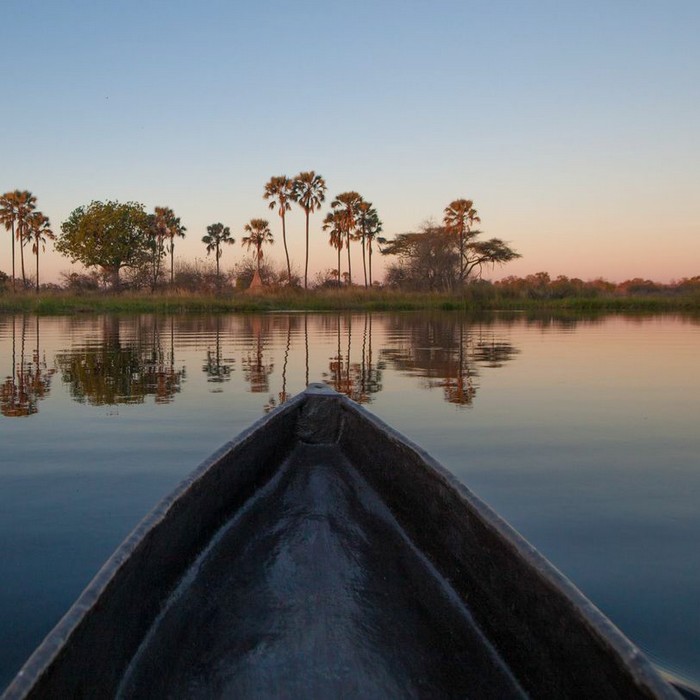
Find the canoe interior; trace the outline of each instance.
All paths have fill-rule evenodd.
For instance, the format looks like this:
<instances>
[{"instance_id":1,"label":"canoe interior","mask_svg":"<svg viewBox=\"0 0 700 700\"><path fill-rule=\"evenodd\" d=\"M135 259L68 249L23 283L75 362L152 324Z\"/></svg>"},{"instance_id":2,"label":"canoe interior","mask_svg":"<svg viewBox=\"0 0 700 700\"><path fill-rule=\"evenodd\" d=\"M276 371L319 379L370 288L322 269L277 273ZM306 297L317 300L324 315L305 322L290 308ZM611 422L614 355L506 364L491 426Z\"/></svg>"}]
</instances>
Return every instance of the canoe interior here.
<instances>
[{"instance_id":1,"label":"canoe interior","mask_svg":"<svg viewBox=\"0 0 700 700\"><path fill-rule=\"evenodd\" d=\"M318 389L304 394L267 417L207 461L139 526L30 660L5 697L348 697L555 697L638 698L678 697L639 652L587 601L494 514L422 452L360 408L336 394Z\"/></svg>"}]
</instances>

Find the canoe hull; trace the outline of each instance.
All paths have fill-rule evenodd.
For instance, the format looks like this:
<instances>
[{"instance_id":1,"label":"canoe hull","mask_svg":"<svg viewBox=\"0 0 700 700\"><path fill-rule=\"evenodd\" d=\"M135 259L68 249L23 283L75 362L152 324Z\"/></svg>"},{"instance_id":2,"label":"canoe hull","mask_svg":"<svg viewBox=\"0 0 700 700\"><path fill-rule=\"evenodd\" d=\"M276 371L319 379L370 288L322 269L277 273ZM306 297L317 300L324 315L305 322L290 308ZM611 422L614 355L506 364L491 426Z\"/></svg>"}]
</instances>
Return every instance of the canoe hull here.
<instances>
[{"instance_id":1,"label":"canoe hull","mask_svg":"<svg viewBox=\"0 0 700 700\"><path fill-rule=\"evenodd\" d=\"M321 697L342 693L356 696L678 698L673 688L660 678L649 662L582 594L503 521L433 459L367 411L322 386L316 385L270 414L210 458L148 516L109 561L74 606L27 663L3 697L151 697L185 693L192 697L278 697L282 694Z\"/></svg>"}]
</instances>

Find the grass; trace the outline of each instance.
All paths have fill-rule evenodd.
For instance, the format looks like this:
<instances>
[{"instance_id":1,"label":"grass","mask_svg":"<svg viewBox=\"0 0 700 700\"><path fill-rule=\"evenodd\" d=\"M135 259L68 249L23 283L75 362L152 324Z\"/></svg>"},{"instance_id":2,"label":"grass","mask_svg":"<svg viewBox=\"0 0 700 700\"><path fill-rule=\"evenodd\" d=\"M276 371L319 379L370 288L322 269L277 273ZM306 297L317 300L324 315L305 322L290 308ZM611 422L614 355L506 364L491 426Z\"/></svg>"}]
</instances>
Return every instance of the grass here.
<instances>
[{"instance_id":1,"label":"grass","mask_svg":"<svg viewBox=\"0 0 700 700\"><path fill-rule=\"evenodd\" d=\"M463 295L400 292L394 290L357 288L338 290L314 290L307 293L295 289L263 292L258 294L228 291L220 295L177 292L156 294L129 292L120 294L98 293L74 294L62 291L54 291L37 294L31 293L0 294L0 313L31 313L41 315L66 315L80 313L124 312L129 313L236 313L298 310L311 311L355 310L374 311L434 310L469 311L650 312L687 311L700 312L700 295L662 295L571 297L559 299L508 298L490 290L469 290Z\"/></svg>"}]
</instances>

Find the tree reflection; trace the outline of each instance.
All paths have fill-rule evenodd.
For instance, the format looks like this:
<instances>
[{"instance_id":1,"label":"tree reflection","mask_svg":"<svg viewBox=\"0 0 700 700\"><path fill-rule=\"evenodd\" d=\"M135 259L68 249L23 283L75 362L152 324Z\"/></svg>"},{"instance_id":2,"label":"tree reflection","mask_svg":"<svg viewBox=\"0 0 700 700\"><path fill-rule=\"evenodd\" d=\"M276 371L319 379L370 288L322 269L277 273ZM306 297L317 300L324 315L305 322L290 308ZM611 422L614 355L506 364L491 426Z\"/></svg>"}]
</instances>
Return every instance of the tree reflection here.
<instances>
[{"instance_id":1,"label":"tree reflection","mask_svg":"<svg viewBox=\"0 0 700 700\"><path fill-rule=\"evenodd\" d=\"M280 406L293 396L287 392L287 369L289 356L291 345L291 331L292 329L291 316L286 316L286 342L282 368L282 388L277 397L271 396L264 407L265 414L277 406ZM307 354L306 363L308 368L308 356ZM306 342L306 347L308 353L308 342ZM309 337L305 334L306 341ZM305 317L305 329L307 328Z\"/></svg>"},{"instance_id":2,"label":"tree reflection","mask_svg":"<svg viewBox=\"0 0 700 700\"><path fill-rule=\"evenodd\" d=\"M48 368L45 356L41 354L40 345L40 339L39 316L35 320L35 345L31 361L25 360L25 353L26 341L29 323L26 316L22 316L20 339L19 362L17 358L17 337L16 318L12 316L12 357L11 374L7 376L0 386L0 413L6 417L24 417L36 414L39 410L38 402L48 396L52 377L56 370Z\"/></svg>"},{"instance_id":3,"label":"tree reflection","mask_svg":"<svg viewBox=\"0 0 700 700\"><path fill-rule=\"evenodd\" d=\"M336 355L330 358L329 372L324 373L324 381L337 391L346 395L358 403L370 403L374 394L382 390L381 380L384 364L380 362L375 365L372 347L372 318L370 314L365 314L364 319L359 362L352 362L353 322L352 316L346 316L346 323L347 341L344 349L341 334L341 314L336 318L337 334L337 348Z\"/></svg>"},{"instance_id":4,"label":"tree reflection","mask_svg":"<svg viewBox=\"0 0 700 700\"><path fill-rule=\"evenodd\" d=\"M460 407L471 407L478 389L479 368L499 368L519 352L509 341L496 338L493 328L483 322L471 323L460 317L439 316L396 317L392 335L400 339L398 347L382 349L382 356L398 370L404 373L424 378L428 389L437 388L442 389L445 401Z\"/></svg>"},{"instance_id":5,"label":"tree reflection","mask_svg":"<svg viewBox=\"0 0 700 700\"><path fill-rule=\"evenodd\" d=\"M221 340L221 319L218 315L215 320L215 346L214 350L208 349L206 359L202 369L206 373L208 382L219 384L230 380L235 358L222 357ZM213 388L212 393L220 392L222 388Z\"/></svg>"},{"instance_id":6,"label":"tree reflection","mask_svg":"<svg viewBox=\"0 0 700 700\"><path fill-rule=\"evenodd\" d=\"M269 377L273 370L274 364L272 360L267 361L264 355L263 332L263 319L256 317L249 319L250 327L250 334L253 339L253 344L245 357L241 360L244 376L250 385L250 392L255 393L264 393L269 391ZM268 319L265 319L265 336L269 335Z\"/></svg>"},{"instance_id":7,"label":"tree reflection","mask_svg":"<svg viewBox=\"0 0 700 700\"><path fill-rule=\"evenodd\" d=\"M127 342L121 340L121 320L115 316L104 316L102 320L102 336L99 342L57 353L55 362L62 374L62 379L69 387L71 396L78 402L93 405L138 404L144 402L146 396L153 396L157 404L169 403L180 390L185 377L185 369L174 369L174 343L172 325L170 336L170 352L166 353L163 348L160 326L157 319L140 318L136 321L135 338Z\"/></svg>"}]
</instances>

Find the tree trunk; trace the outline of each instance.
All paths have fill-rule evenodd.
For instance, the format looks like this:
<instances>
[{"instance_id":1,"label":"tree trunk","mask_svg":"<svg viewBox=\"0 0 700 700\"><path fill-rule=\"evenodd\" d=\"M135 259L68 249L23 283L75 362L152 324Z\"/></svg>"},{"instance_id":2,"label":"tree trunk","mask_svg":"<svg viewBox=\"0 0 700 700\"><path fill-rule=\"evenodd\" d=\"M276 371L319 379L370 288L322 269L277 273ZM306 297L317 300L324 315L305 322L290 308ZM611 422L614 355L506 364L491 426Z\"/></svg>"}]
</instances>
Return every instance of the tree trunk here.
<instances>
[{"instance_id":1,"label":"tree trunk","mask_svg":"<svg viewBox=\"0 0 700 700\"><path fill-rule=\"evenodd\" d=\"M39 283L39 242L37 239L36 248L36 292L38 295L40 286Z\"/></svg>"},{"instance_id":2,"label":"tree trunk","mask_svg":"<svg viewBox=\"0 0 700 700\"><path fill-rule=\"evenodd\" d=\"M308 286L308 269L309 247L309 212L307 208L306 213L306 246L305 261L304 284L304 289L307 290Z\"/></svg>"},{"instance_id":3,"label":"tree trunk","mask_svg":"<svg viewBox=\"0 0 700 700\"><path fill-rule=\"evenodd\" d=\"M282 220L282 224L283 242L286 260L287 265L288 277L288 285L291 285L291 268L286 239L286 230L284 210L282 210L283 212L281 216Z\"/></svg>"},{"instance_id":4,"label":"tree trunk","mask_svg":"<svg viewBox=\"0 0 700 700\"><path fill-rule=\"evenodd\" d=\"M117 266L105 266L102 268L106 277L110 278L110 285L113 291L118 292L120 288L120 268Z\"/></svg>"},{"instance_id":5,"label":"tree trunk","mask_svg":"<svg viewBox=\"0 0 700 700\"><path fill-rule=\"evenodd\" d=\"M171 288L174 284L174 238L171 242L170 271L170 282Z\"/></svg>"},{"instance_id":6,"label":"tree trunk","mask_svg":"<svg viewBox=\"0 0 700 700\"><path fill-rule=\"evenodd\" d=\"M369 268L369 285L371 289L372 287L372 256L371 237L368 241L368 246Z\"/></svg>"},{"instance_id":7,"label":"tree trunk","mask_svg":"<svg viewBox=\"0 0 700 700\"><path fill-rule=\"evenodd\" d=\"M21 269L22 273L23 289L27 288L26 287L26 278L24 258L24 227L20 225L19 232L20 247L21 259Z\"/></svg>"},{"instance_id":8,"label":"tree trunk","mask_svg":"<svg viewBox=\"0 0 700 700\"><path fill-rule=\"evenodd\" d=\"M364 279L364 285L366 289L368 285L367 276L366 254L365 249L366 238L363 226L362 240L361 238L362 252L363 265Z\"/></svg>"},{"instance_id":9,"label":"tree trunk","mask_svg":"<svg viewBox=\"0 0 700 700\"><path fill-rule=\"evenodd\" d=\"M15 232L14 219L11 223L12 247L12 288L14 293L16 290L15 281L16 277L15 264Z\"/></svg>"},{"instance_id":10,"label":"tree trunk","mask_svg":"<svg viewBox=\"0 0 700 700\"><path fill-rule=\"evenodd\" d=\"M350 245L350 236L348 231L347 238L347 244L348 266L348 286L352 286L351 266Z\"/></svg>"},{"instance_id":11,"label":"tree trunk","mask_svg":"<svg viewBox=\"0 0 700 700\"><path fill-rule=\"evenodd\" d=\"M158 243L156 241L156 248L152 264L153 266L153 275L151 285L151 293L155 292L157 286L157 282L159 275L160 260L158 247Z\"/></svg>"}]
</instances>

